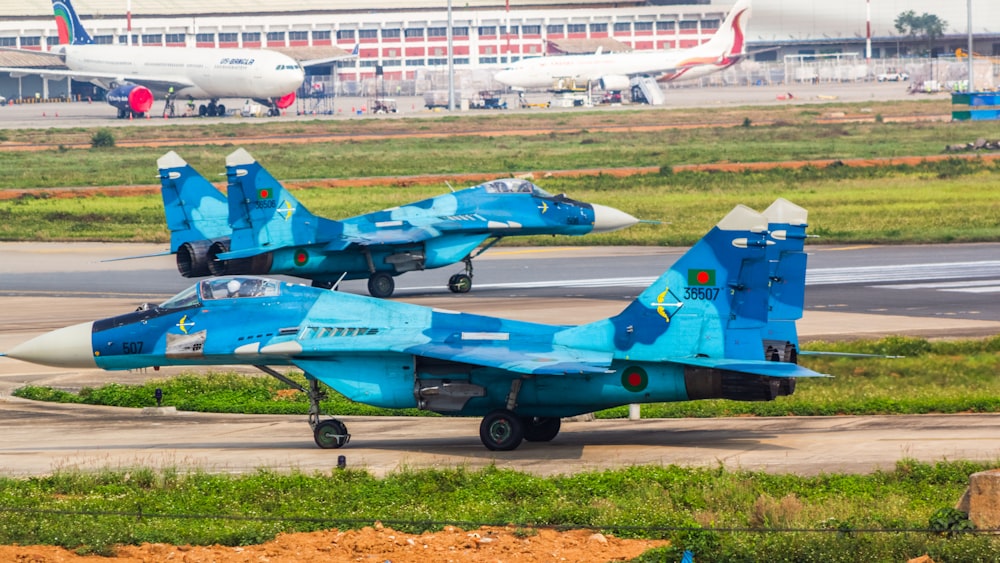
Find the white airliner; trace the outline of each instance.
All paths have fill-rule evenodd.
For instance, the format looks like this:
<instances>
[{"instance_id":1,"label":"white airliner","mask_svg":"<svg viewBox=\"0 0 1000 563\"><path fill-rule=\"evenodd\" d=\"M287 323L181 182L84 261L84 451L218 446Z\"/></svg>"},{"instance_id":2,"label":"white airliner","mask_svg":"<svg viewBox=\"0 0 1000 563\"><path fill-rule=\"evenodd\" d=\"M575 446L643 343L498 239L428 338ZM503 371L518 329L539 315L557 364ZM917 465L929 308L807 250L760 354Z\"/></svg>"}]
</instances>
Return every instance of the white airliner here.
<instances>
[{"instance_id":1,"label":"white airliner","mask_svg":"<svg viewBox=\"0 0 1000 563\"><path fill-rule=\"evenodd\" d=\"M160 47L95 44L82 25L69 0L52 0L61 45L53 50L70 70L25 69L4 67L0 71L10 72L12 76L39 75L48 78L69 78L88 81L108 90L107 102L118 109L119 118L144 116L151 108L155 97L167 99L166 112L173 109L173 100L210 100L199 108L199 115L225 115L225 107L217 103L222 98L253 99L269 107L269 115L280 115L280 110L294 104L295 92L304 81L303 65L325 63L342 57L299 63L290 57L272 50L248 49Z\"/></svg>"},{"instance_id":2,"label":"white airliner","mask_svg":"<svg viewBox=\"0 0 1000 563\"><path fill-rule=\"evenodd\" d=\"M536 57L524 59L496 73L494 77L497 81L515 88L553 88L558 82L569 80L582 85L590 83L606 90L628 90L633 77L651 77L662 82L696 78L727 68L746 56L744 36L746 24L750 17L751 0L738 0L719 29L708 42L692 48L669 50L655 50L577 55Z\"/></svg>"}]
</instances>

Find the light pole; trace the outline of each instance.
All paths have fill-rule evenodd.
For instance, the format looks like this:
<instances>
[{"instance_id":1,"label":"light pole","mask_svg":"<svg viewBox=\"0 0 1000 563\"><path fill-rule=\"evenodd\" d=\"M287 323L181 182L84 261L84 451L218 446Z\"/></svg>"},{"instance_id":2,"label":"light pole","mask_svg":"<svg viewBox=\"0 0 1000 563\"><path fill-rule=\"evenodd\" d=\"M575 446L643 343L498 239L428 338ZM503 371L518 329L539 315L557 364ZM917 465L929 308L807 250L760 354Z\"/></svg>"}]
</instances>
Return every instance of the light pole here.
<instances>
[{"instance_id":1,"label":"light pole","mask_svg":"<svg viewBox=\"0 0 1000 563\"><path fill-rule=\"evenodd\" d=\"M974 91L974 71L973 48L972 11L972 0L967 0L968 34L968 47L967 51L968 59L968 86L966 91L970 93Z\"/></svg>"}]
</instances>

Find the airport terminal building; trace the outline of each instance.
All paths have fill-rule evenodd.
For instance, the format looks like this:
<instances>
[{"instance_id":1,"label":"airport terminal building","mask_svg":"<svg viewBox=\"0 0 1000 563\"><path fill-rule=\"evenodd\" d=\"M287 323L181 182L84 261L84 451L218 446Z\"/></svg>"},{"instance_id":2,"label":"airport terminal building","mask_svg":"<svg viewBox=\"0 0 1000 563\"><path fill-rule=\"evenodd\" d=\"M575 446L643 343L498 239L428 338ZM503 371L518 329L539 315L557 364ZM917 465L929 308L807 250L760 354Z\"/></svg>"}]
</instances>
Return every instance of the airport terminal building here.
<instances>
[{"instance_id":1,"label":"airport terminal building","mask_svg":"<svg viewBox=\"0 0 1000 563\"><path fill-rule=\"evenodd\" d=\"M269 48L290 52L301 59L319 58L359 48L359 57L309 72L324 77L315 81L342 93L359 93L375 78L413 92L438 86L448 67L449 21L447 3L416 0L367 0L364 4L308 0L245 0L207 5L193 0L131 0L132 17L126 17L126 0L75 0L74 6L97 43L172 46ZM451 10L452 64L463 80L488 89L492 72L523 57L592 51L686 48L707 41L719 27L733 2L710 3L706 0L630 0L613 2L590 0L467 0ZM784 55L800 56L849 54L864 61L867 45L864 1L855 6L828 6L818 0L755 0L746 40L758 63L775 62L780 69ZM921 47L920 39L898 35L891 23L898 13L910 9L938 14L949 23L946 35L935 47L935 54L948 54L966 46L965 2L946 7L929 0L880 0L872 10L871 58L877 60L909 55ZM0 5L0 47L45 52L58 43L50 0L28 0ZM976 53L1000 56L1000 6L981 0L973 1L980 18L995 25L973 26ZM0 93L8 97L57 96L66 94L67 80L47 82L31 75L18 78L0 75ZM0 53L0 66L52 66L52 60ZM733 71L725 80L772 82L774 70L746 74Z\"/></svg>"}]
</instances>

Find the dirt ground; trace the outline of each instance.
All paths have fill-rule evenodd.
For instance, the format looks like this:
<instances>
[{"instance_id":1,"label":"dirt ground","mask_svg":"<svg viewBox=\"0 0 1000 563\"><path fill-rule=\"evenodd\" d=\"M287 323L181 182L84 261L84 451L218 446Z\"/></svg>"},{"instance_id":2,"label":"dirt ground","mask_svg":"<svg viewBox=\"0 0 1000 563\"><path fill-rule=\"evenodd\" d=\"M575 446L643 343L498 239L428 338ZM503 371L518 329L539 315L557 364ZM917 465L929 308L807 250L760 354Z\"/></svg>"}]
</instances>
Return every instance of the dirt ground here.
<instances>
[{"instance_id":1,"label":"dirt ground","mask_svg":"<svg viewBox=\"0 0 1000 563\"><path fill-rule=\"evenodd\" d=\"M0 561L27 563L97 562L142 563L152 562L212 563L292 563L312 561L389 563L538 563L567 562L591 563L629 560L654 547L669 545L667 540L627 540L586 530L557 531L546 529L521 533L516 529L487 527L469 531L450 526L441 531L416 535L401 533L376 523L373 527L343 532L335 530L310 533L283 534L267 544L239 547L205 546L176 546L164 544L148 544L120 547L117 557L80 556L66 549L48 546L0 546Z\"/></svg>"}]
</instances>

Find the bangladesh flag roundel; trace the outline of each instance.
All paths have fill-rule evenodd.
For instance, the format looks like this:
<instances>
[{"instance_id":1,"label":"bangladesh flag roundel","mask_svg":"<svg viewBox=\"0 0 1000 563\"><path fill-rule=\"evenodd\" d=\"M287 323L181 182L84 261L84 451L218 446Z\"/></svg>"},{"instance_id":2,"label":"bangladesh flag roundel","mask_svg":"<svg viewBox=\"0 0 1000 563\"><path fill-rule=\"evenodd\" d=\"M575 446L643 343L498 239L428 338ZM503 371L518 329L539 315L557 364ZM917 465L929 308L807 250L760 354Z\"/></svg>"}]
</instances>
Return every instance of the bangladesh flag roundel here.
<instances>
[{"instance_id":1,"label":"bangladesh flag roundel","mask_svg":"<svg viewBox=\"0 0 1000 563\"><path fill-rule=\"evenodd\" d=\"M716 271L713 269L688 269L688 286L707 286L712 287L716 286Z\"/></svg>"},{"instance_id":2,"label":"bangladesh flag roundel","mask_svg":"<svg viewBox=\"0 0 1000 563\"><path fill-rule=\"evenodd\" d=\"M273 198L273 191L268 188L260 188L257 192L258 200L267 200Z\"/></svg>"},{"instance_id":3,"label":"bangladesh flag roundel","mask_svg":"<svg viewBox=\"0 0 1000 563\"><path fill-rule=\"evenodd\" d=\"M640 392L646 389L648 385L648 376L643 368L636 366L630 366L623 371L621 379L622 384L625 389L632 392Z\"/></svg>"},{"instance_id":4,"label":"bangladesh flag roundel","mask_svg":"<svg viewBox=\"0 0 1000 563\"><path fill-rule=\"evenodd\" d=\"M309 258L308 252L303 249L297 249L294 253L294 262L296 266L304 266L308 262Z\"/></svg>"}]
</instances>

